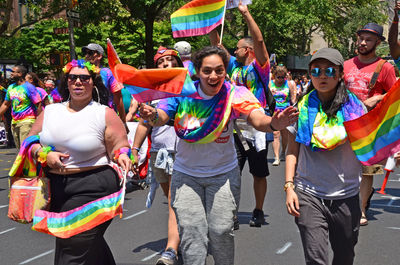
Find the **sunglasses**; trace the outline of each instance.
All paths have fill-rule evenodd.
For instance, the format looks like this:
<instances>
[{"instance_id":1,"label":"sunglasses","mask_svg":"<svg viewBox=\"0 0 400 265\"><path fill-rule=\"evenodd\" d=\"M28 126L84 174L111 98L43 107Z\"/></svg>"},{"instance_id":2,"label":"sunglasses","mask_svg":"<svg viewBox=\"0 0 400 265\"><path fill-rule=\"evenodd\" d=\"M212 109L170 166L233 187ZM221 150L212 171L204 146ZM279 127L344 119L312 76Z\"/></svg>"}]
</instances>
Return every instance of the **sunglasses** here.
<instances>
[{"instance_id":1,"label":"sunglasses","mask_svg":"<svg viewBox=\"0 0 400 265\"><path fill-rule=\"evenodd\" d=\"M283 76L278 76L275 78L280 79L285 79L287 77Z\"/></svg>"},{"instance_id":2,"label":"sunglasses","mask_svg":"<svg viewBox=\"0 0 400 265\"><path fill-rule=\"evenodd\" d=\"M96 52L97 51L90 50L86 50L85 55L87 55L91 56L95 54Z\"/></svg>"},{"instance_id":3,"label":"sunglasses","mask_svg":"<svg viewBox=\"0 0 400 265\"><path fill-rule=\"evenodd\" d=\"M69 74L68 76L68 80L71 82L77 82L75 81L79 78L82 83L89 83L89 82L91 78L91 76L90 75L86 75L82 74L81 75Z\"/></svg>"},{"instance_id":4,"label":"sunglasses","mask_svg":"<svg viewBox=\"0 0 400 265\"><path fill-rule=\"evenodd\" d=\"M311 69L311 75L314 77L319 77L322 73L323 69L325 74L328 77L335 77L336 73L336 69L332 67L329 67L325 69L323 68L315 68Z\"/></svg>"}]
</instances>

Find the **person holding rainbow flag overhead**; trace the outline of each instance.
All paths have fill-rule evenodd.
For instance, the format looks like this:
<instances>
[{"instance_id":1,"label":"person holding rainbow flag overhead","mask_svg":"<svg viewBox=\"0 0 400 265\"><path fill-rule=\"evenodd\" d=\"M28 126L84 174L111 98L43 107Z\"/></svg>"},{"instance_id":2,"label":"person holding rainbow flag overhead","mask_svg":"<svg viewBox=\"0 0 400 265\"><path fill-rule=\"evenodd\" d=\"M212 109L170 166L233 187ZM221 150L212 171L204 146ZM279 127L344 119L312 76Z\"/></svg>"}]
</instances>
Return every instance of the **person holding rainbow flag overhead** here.
<instances>
[{"instance_id":1,"label":"person holding rainbow flag overhead","mask_svg":"<svg viewBox=\"0 0 400 265\"><path fill-rule=\"evenodd\" d=\"M256 130L267 131L279 130L297 121L298 112L292 107L272 117L265 115L260 103L248 89L225 81L226 71L228 64L228 55L223 49L216 47L206 47L195 53L192 60L200 80L192 83L196 89L199 97L173 97L161 100L156 108L146 105L140 106L140 116L154 126L160 126L165 124L174 117L174 127L179 138L171 183L171 204L176 216L181 243L181 251L184 264L199 265L205 263L209 246L216 265L234 264L234 251L233 218L236 213L240 195L240 175L235 152L233 136L233 124L232 120L240 116L247 120Z\"/></svg>"}]
</instances>

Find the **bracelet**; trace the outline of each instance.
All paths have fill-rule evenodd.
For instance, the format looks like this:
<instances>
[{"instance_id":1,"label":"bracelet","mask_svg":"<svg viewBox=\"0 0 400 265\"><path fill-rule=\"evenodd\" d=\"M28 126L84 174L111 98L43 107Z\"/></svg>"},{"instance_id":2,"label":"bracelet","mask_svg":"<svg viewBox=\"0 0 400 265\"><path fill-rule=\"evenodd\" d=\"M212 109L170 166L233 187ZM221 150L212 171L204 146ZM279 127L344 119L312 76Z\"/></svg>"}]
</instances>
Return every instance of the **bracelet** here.
<instances>
[{"instance_id":1,"label":"bracelet","mask_svg":"<svg viewBox=\"0 0 400 265\"><path fill-rule=\"evenodd\" d=\"M42 151L39 152L38 155L37 161L43 164L45 164L47 160L48 153L49 153L55 150L55 147L51 145L44 147L41 148Z\"/></svg>"},{"instance_id":2,"label":"bracelet","mask_svg":"<svg viewBox=\"0 0 400 265\"><path fill-rule=\"evenodd\" d=\"M158 112L156 107L154 108L155 110L155 116L152 120L151 118L151 122L153 123L153 125L157 123L155 122L157 122L159 117Z\"/></svg>"},{"instance_id":3,"label":"bracelet","mask_svg":"<svg viewBox=\"0 0 400 265\"><path fill-rule=\"evenodd\" d=\"M42 148L41 144L40 147L37 149L35 151L33 155L33 157L36 161L38 157L38 151L39 153L40 149L42 149Z\"/></svg>"},{"instance_id":4,"label":"bracelet","mask_svg":"<svg viewBox=\"0 0 400 265\"><path fill-rule=\"evenodd\" d=\"M133 147L131 148L139 152L140 150L141 149L137 147Z\"/></svg>"},{"instance_id":5,"label":"bracelet","mask_svg":"<svg viewBox=\"0 0 400 265\"><path fill-rule=\"evenodd\" d=\"M287 183L295 183L292 181L285 181L285 185Z\"/></svg>"},{"instance_id":6,"label":"bracelet","mask_svg":"<svg viewBox=\"0 0 400 265\"><path fill-rule=\"evenodd\" d=\"M292 182L294 181L287 181L286 183L285 181L284 189L285 193L289 187L290 188L294 189L295 187L294 183Z\"/></svg>"},{"instance_id":7,"label":"bracelet","mask_svg":"<svg viewBox=\"0 0 400 265\"><path fill-rule=\"evenodd\" d=\"M398 24L399 21L392 21L392 24Z\"/></svg>"},{"instance_id":8,"label":"bracelet","mask_svg":"<svg viewBox=\"0 0 400 265\"><path fill-rule=\"evenodd\" d=\"M134 162L135 164L135 158L132 153L130 148L126 147L123 147L114 151L114 156L113 160L117 162L119 157L121 154L125 154L129 157L133 164Z\"/></svg>"},{"instance_id":9,"label":"bracelet","mask_svg":"<svg viewBox=\"0 0 400 265\"><path fill-rule=\"evenodd\" d=\"M276 131L280 131L276 129L272 126L272 120L271 118L270 126L271 130L275 132Z\"/></svg>"}]
</instances>

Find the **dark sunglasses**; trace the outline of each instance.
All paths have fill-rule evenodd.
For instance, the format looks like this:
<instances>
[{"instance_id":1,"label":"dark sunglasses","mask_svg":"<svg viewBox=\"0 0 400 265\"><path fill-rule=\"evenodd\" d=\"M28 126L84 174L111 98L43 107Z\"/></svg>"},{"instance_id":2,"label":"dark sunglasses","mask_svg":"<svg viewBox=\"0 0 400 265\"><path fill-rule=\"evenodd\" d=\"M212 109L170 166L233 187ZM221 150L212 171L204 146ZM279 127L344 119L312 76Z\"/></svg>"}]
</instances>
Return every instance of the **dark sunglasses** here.
<instances>
[{"instance_id":1,"label":"dark sunglasses","mask_svg":"<svg viewBox=\"0 0 400 265\"><path fill-rule=\"evenodd\" d=\"M285 79L285 76L278 76L275 78L280 79Z\"/></svg>"},{"instance_id":2,"label":"dark sunglasses","mask_svg":"<svg viewBox=\"0 0 400 265\"><path fill-rule=\"evenodd\" d=\"M82 83L89 83L89 82L91 78L91 76L90 75L86 75L82 74L81 75L69 74L68 76L68 80L71 82L77 82L75 81L79 78L80 79Z\"/></svg>"},{"instance_id":3,"label":"dark sunglasses","mask_svg":"<svg viewBox=\"0 0 400 265\"><path fill-rule=\"evenodd\" d=\"M332 67L329 67L325 69L321 68L315 68L311 69L311 75L314 77L319 77L322 73L323 69L324 71L326 76L329 77L335 77L336 73L336 69Z\"/></svg>"},{"instance_id":4,"label":"dark sunglasses","mask_svg":"<svg viewBox=\"0 0 400 265\"><path fill-rule=\"evenodd\" d=\"M85 55L87 55L91 56L95 54L96 52L97 51L90 50L86 50Z\"/></svg>"}]
</instances>

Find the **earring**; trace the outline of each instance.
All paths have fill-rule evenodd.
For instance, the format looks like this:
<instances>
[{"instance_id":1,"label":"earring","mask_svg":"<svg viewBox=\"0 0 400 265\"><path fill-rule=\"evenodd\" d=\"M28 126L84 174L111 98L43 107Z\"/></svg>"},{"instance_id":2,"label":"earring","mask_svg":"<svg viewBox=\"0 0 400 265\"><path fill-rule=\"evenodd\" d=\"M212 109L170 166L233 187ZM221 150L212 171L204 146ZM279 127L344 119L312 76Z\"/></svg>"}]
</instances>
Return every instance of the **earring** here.
<instances>
[{"instance_id":1,"label":"earring","mask_svg":"<svg viewBox=\"0 0 400 265\"><path fill-rule=\"evenodd\" d=\"M100 103L100 98L98 89L95 85L94 87L95 88L97 95L97 102Z\"/></svg>"}]
</instances>

